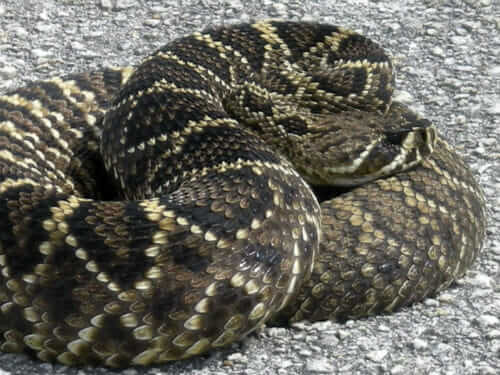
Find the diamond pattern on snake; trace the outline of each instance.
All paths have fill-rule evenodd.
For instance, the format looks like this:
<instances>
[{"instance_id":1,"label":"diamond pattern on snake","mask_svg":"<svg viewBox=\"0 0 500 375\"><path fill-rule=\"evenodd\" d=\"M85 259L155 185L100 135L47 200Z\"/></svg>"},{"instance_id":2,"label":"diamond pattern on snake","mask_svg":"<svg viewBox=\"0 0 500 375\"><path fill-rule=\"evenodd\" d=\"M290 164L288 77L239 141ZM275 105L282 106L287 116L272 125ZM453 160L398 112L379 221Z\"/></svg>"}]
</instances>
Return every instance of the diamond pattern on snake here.
<instances>
[{"instance_id":1,"label":"diamond pattern on snake","mask_svg":"<svg viewBox=\"0 0 500 375\"><path fill-rule=\"evenodd\" d=\"M374 41L338 26L314 23L261 21L254 23L215 28L176 39L143 60L138 66L106 69L39 81L0 96L0 271L0 350L10 352L25 352L42 360L72 365L92 364L116 367L153 364L191 357L239 340L266 322L281 324L301 320L345 319L392 311L439 292L465 273L480 251L485 233L484 197L469 168L440 135L432 123L391 98L395 82L390 58Z\"/></svg>"}]
</instances>

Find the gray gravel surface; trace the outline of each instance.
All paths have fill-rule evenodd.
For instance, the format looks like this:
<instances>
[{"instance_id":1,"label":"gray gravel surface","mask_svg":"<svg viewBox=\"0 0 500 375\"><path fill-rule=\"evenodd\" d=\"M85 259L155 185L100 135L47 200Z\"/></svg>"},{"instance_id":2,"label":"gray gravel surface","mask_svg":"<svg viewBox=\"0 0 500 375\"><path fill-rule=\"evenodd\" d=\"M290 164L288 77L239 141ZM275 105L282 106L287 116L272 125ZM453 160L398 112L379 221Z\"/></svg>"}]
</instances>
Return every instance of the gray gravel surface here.
<instances>
[{"instance_id":1,"label":"gray gravel surface","mask_svg":"<svg viewBox=\"0 0 500 375\"><path fill-rule=\"evenodd\" d=\"M33 80L110 65L134 64L153 50L176 37L210 25L231 23L269 17L328 22L349 27L370 36L387 48L394 57L398 73L399 97L434 121L466 158L474 170L486 193L489 209L488 241L480 259L464 279L436 297L394 314L341 324L329 322L301 323L289 328L266 328L225 350L217 351L206 356L159 367L126 369L120 372L127 375L146 374L393 374L500 374L500 285L499 281L500 241L500 6L498 0L464 0L388 1L350 0L336 1L292 0L288 1L198 0L147 1L129 0L0 0L0 93ZM41 363L21 355L1 354L0 359L0 374L111 374L110 370L99 368L71 369L63 366Z\"/></svg>"}]
</instances>

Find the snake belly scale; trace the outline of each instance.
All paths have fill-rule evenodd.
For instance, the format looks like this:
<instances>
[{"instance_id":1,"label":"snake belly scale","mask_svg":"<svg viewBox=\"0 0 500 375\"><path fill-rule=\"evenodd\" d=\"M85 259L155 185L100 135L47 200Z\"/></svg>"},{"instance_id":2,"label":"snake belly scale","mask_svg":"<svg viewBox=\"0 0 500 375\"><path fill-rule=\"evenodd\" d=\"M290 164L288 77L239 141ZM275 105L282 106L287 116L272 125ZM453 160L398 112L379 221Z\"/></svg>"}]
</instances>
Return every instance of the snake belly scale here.
<instances>
[{"instance_id":1,"label":"snake belly scale","mask_svg":"<svg viewBox=\"0 0 500 375\"><path fill-rule=\"evenodd\" d=\"M0 350L11 352L27 352L42 360L72 365L90 364L110 366L145 365L186 358L237 341L267 321L342 319L389 311L423 299L447 286L468 269L481 249L485 231L484 198L468 167L429 122L391 99L394 83L391 60L377 44L359 34L327 24L263 21L255 23L216 28L174 40L133 68L111 68L38 82L0 96L0 299Z\"/></svg>"}]
</instances>

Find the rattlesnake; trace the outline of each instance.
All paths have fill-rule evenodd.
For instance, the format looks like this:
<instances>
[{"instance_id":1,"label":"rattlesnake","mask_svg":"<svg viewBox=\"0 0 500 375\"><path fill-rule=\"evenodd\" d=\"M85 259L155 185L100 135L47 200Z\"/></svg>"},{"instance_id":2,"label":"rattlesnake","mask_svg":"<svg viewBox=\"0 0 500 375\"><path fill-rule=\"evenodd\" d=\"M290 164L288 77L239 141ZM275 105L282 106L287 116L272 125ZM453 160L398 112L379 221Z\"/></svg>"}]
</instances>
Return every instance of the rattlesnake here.
<instances>
[{"instance_id":1,"label":"rattlesnake","mask_svg":"<svg viewBox=\"0 0 500 375\"><path fill-rule=\"evenodd\" d=\"M335 26L314 23L265 21L217 28L177 39L150 55L136 68L111 68L38 82L0 96L0 268L0 348L4 351L30 353L45 361L58 361L65 364L144 365L184 358L236 341L267 321L279 323L301 320L343 319L392 310L419 300L446 287L472 264L482 245L485 229L484 198L469 169L431 124L404 105L391 100L394 83L391 60L377 44L356 33Z\"/></svg>"}]
</instances>

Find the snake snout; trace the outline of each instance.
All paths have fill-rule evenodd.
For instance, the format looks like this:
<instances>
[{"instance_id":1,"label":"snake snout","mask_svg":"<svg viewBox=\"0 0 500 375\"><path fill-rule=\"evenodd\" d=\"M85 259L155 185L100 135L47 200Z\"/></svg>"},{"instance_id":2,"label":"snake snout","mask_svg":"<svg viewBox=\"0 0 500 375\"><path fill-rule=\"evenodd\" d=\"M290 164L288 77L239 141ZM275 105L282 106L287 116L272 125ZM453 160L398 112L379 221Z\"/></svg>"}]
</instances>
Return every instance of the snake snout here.
<instances>
[{"instance_id":1,"label":"snake snout","mask_svg":"<svg viewBox=\"0 0 500 375\"><path fill-rule=\"evenodd\" d=\"M359 176L374 179L391 175L395 173L407 170L417 165L426 158L433 152L436 140L436 131L434 126L426 120L425 126L394 130L384 132L382 139L371 148L360 165L356 172Z\"/></svg>"}]
</instances>

